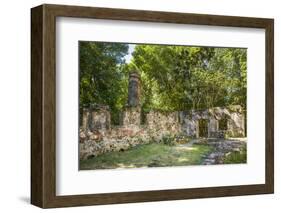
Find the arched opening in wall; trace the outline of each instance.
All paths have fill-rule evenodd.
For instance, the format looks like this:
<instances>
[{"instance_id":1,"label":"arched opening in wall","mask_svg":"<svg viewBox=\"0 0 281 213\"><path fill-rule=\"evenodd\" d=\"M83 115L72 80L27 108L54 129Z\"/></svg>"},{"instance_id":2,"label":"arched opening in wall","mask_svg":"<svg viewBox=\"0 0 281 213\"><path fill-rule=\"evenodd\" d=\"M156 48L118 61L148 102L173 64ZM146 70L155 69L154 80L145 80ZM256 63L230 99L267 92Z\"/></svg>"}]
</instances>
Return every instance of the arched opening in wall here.
<instances>
[{"instance_id":1,"label":"arched opening in wall","mask_svg":"<svg viewBox=\"0 0 281 213\"><path fill-rule=\"evenodd\" d=\"M83 123L83 109L81 106L79 109L79 114L78 115L79 119L78 117L79 123L79 127L81 127Z\"/></svg>"},{"instance_id":2,"label":"arched opening in wall","mask_svg":"<svg viewBox=\"0 0 281 213\"><path fill-rule=\"evenodd\" d=\"M223 118L219 120L219 130L224 131L225 131L229 128L227 126L228 120L229 119Z\"/></svg>"},{"instance_id":3,"label":"arched opening in wall","mask_svg":"<svg viewBox=\"0 0 281 213\"><path fill-rule=\"evenodd\" d=\"M244 125L245 133L245 137L247 137L247 110L245 110L244 113L243 117L244 119Z\"/></svg>"},{"instance_id":4,"label":"arched opening in wall","mask_svg":"<svg viewBox=\"0 0 281 213\"><path fill-rule=\"evenodd\" d=\"M147 121L147 113L149 112L145 112L143 109L141 112L141 118L140 123L141 125L145 125Z\"/></svg>"},{"instance_id":5,"label":"arched opening in wall","mask_svg":"<svg viewBox=\"0 0 281 213\"><path fill-rule=\"evenodd\" d=\"M197 122L199 122L199 137L208 137L208 120L206 119L201 119Z\"/></svg>"},{"instance_id":6,"label":"arched opening in wall","mask_svg":"<svg viewBox=\"0 0 281 213\"><path fill-rule=\"evenodd\" d=\"M120 121L122 114L123 113L119 110L111 110L110 113L110 124L114 126L120 125Z\"/></svg>"}]
</instances>

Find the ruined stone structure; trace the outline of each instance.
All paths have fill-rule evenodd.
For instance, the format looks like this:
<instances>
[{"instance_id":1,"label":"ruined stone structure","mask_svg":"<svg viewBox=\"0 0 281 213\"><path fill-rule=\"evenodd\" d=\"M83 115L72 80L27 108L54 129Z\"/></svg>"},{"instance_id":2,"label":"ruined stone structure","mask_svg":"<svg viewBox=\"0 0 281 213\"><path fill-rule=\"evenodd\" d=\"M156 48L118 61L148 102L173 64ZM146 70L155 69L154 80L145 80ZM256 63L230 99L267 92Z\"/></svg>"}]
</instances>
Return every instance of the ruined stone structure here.
<instances>
[{"instance_id":1,"label":"ruined stone structure","mask_svg":"<svg viewBox=\"0 0 281 213\"><path fill-rule=\"evenodd\" d=\"M82 124L81 129L84 131L98 132L104 134L105 134L106 131L110 130L111 126L111 116L109 111L109 107L104 105L92 105L88 108L83 108L82 119Z\"/></svg>"},{"instance_id":2,"label":"ruined stone structure","mask_svg":"<svg viewBox=\"0 0 281 213\"><path fill-rule=\"evenodd\" d=\"M128 96L127 104L124 108L123 112L121 112L120 120L120 124L127 127L132 125L139 126L141 122L141 116L140 97L140 77L137 71L129 73Z\"/></svg>"},{"instance_id":3,"label":"ruined stone structure","mask_svg":"<svg viewBox=\"0 0 281 213\"><path fill-rule=\"evenodd\" d=\"M138 72L134 71L129 74L129 83L128 94L128 98L127 105L130 107L136 107L140 105L140 85L141 87L140 80L140 76Z\"/></svg>"},{"instance_id":4,"label":"ruined stone structure","mask_svg":"<svg viewBox=\"0 0 281 213\"><path fill-rule=\"evenodd\" d=\"M155 111L151 111L146 115L145 122L141 124L140 89L140 77L138 73L134 72L129 75L128 99L127 104L120 116L120 126L112 126L111 121L110 110L108 106L100 105L92 105L88 108L83 108L82 123L80 129L80 158L84 159L90 156L95 156L112 151L122 151L139 144L143 144L151 142L160 142L165 136L173 137L180 135L196 138L200 137L213 138L236 137L244 137L245 133L244 114L241 106L218 107L202 110L179 111L166 113Z\"/></svg>"},{"instance_id":5,"label":"ruined stone structure","mask_svg":"<svg viewBox=\"0 0 281 213\"><path fill-rule=\"evenodd\" d=\"M180 112L182 131L187 135L193 137L223 138L226 137L245 137L245 131L244 114L241 106L235 105L236 106L222 107L216 107L204 110L196 110L198 111L193 110L185 112Z\"/></svg>"},{"instance_id":6,"label":"ruined stone structure","mask_svg":"<svg viewBox=\"0 0 281 213\"><path fill-rule=\"evenodd\" d=\"M120 125L122 125L128 127L133 125L138 126L140 125L141 121L141 108L140 106L132 107L126 106L123 111L120 115Z\"/></svg>"}]
</instances>

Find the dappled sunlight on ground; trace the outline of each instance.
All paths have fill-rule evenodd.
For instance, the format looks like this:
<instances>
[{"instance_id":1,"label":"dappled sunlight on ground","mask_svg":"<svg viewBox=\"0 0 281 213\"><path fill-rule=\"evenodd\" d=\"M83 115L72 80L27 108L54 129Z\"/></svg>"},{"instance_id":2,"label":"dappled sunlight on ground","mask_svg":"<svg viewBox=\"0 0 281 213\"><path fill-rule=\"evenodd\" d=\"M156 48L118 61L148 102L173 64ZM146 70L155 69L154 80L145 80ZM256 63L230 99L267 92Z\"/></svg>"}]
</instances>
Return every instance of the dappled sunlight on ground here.
<instances>
[{"instance_id":1,"label":"dappled sunlight on ground","mask_svg":"<svg viewBox=\"0 0 281 213\"><path fill-rule=\"evenodd\" d=\"M85 160L80 161L80 170L95 169L114 169L137 168L156 167L177 166L196 165L200 165L202 161L202 157L212 152L212 147L207 146L203 145L194 145L190 146L190 144L170 145L166 145L162 143L150 143L152 144L141 145L122 152L116 152L106 153L102 155Z\"/></svg>"},{"instance_id":2,"label":"dappled sunlight on ground","mask_svg":"<svg viewBox=\"0 0 281 213\"><path fill-rule=\"evenodd\" d=\"M141 145L132 148L121 152L115 152L107 153L85 160L80 161L80 170L97 169L119 169L138 168L178 166L197 165L205 165L231 163L243 163L246 159L246 138L235 138L221 139L209 138L208 140L204 139L194 139L185 144L171 145L160 143L153 143ZM228 157L224 158L226 154Z\"/></svg>"},{"instance_id":3,"label":"dappled sunlight on ground","mask_svg":"<svg viewBox=\"0 0 281 213\"><path fill-rule=\"evenodd\" d=\"M198 150L198 147L191 147L180 145L178 146L177 147L176 145L175 150L182 151L194 151Z\"/></svg>"},{"instance_id":4,"label":"dappled sunlight on ground","mask_svg":"<svg viewBox=\"0 0 281 213\"><path fill-rule=\"evenodd\" d=\"M245 142L247 142L247 138L245 137L243 138L228 138L228 140L233 141L239 141L247 143Z\"/></svg>"},{"instance_id":5,"label":"dappled sunlight on ground","mask_svg":"<svg viewBox=\"0 0 281 213\"><path fill-rule=\"evenodd\" d=\"M187 158L182 157L178 158L178 162L187 162L191 161Z\"/></svg>"},{"instance_id":6,"label":"dappled sunlight on ground","mask_svg":"<svg viewBox=\"0 0 281 213\"><path fill-rule=\"evenodd\" d=\"M135 167L140 168L140 166L139 166L135 164L129 164L119 163L115 165L119 166L117 167L121 169L124 168L137 168ZM143 168L148 167L146 166L141 166L142 169Z\"/></svg>"}]
</instances>

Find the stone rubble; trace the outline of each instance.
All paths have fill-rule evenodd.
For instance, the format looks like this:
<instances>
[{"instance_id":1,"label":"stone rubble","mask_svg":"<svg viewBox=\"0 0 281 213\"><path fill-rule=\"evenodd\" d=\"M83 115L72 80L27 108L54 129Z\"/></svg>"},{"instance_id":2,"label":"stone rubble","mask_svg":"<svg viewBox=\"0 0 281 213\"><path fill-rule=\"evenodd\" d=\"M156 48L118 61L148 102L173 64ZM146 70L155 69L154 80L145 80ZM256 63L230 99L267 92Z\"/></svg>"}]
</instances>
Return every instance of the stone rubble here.
<instances>
[{"instance_id":1,"label":"stone rubble","mask_svg":"<svg viewBox=\"0 0 281 213\"><path fill-rule=\"evenodd\" d=\"M233 152L241 152L244 147L245 147L246 143L246 139L244 137L243 140L233 140L229 139L219 140L217 138L215 142L212 142L212 140L209 142L208 143L209 146L213 146L215 151L206 156L202 156L204 160L203 159L202 165L206 165L223 164L223 158L227 156ZM200 142L196 143L194 144L203 144Z\"/></svg>"}]
</instances>

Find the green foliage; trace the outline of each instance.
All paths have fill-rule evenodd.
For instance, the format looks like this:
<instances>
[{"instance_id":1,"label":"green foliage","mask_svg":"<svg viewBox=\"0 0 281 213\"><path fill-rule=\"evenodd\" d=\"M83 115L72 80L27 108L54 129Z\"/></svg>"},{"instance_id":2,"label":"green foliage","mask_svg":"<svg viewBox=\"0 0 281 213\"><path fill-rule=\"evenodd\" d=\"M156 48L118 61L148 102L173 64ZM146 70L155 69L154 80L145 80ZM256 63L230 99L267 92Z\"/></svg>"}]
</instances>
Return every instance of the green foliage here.
<instances>
[{"instance_id":1,"label":"green foliage","mask_svg":"<svg viewBox=\"0 0 281 213\"><path fill-rule=\"evenodd\" d=\"M127 90L127 79L125 71L126 66L123 64L125 63L124 58L128 51L128 45L126 44L113 43L95 42L79 42L80 68L80 83L79 87L80 91L80 106L87 106L94 103L99 104L104 104L109 105L112 111L113 121L118 119L117 111L121 109L126 98Z\"/></svg>"},{"instance_id":2,"label":"green foliage","mask_svg":"<svg viewBox=\"0 0 281 213\"><path fill-rule=\"evenodd\" d=\"M133 62L142 73L142 93L145 94L142 98L143 108L153 108L167 110L180 110L206 108L216 106L224 106L232 104L239 104L245 107L246 101L246 49L226 48L192 47L177 46L145 45L137 45L133 54Z\"/></svg>"},{"instance_id":3,"label":"green foliage","mask_svg":"<svg viewBox=\"0 0 281 213\"><path fill-rule=\"evenodd\" d=\"M209 67L213 70L216 70L222 74L225 78L223 82L223 86L226 90L226 95L224 101L227 105L234 105L238 104L245 108L246 108L246 102L247 80L247 53L246 49L232 48L217 48L216 53L211 62L211 66Z\"/></svg>"},{"instance_id":4,"label":"green foliage","mask_svg":"<svg viewBox=\"0 0 281 213\"><path fill-rule=\"evenodd\" d=\"M231 153L223 159L223 163L226 164L230 164L243 163L247 163L247 154L246 145L240 152L236 151Z\"/></svg>"},{"instance_id":5,"label":"green foliage","mask_svg":"<svg viewBox=\"0 0 281 213\"><path fill-rule=\"evenodd\" d=\"M171 146L177 145L177 143L175 139L176 138L170 135L165 135L164 137L163 135L162 142L162 143L166 145Z\"/></svg>"},{"instance_id":6,"label":"green foliage","mask_svg":"<svg viewBox=\"0 0 281 213\"><path fill-rule=\"evenodd\" d=\"M153 109L164 111L179 110L202 109L217 106L226 106L240 104L245 110L246 106L247 72L247 50L240 48L221 48L156 45L136 45L130 63L125 63L124 56L128 54L128 44L96 42L80 42L79 48L80 58L80 106L87 105L93 103L109 105L112 113L112 119L116 124L118 119L118 113L126 103L128 91L128 75L130 71L135 70L139 71L141 76L141 104L143 113Z\"/></svg>"}]
</instances>

